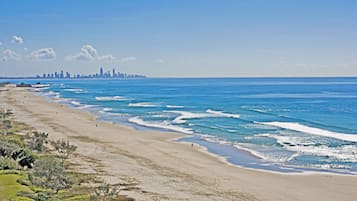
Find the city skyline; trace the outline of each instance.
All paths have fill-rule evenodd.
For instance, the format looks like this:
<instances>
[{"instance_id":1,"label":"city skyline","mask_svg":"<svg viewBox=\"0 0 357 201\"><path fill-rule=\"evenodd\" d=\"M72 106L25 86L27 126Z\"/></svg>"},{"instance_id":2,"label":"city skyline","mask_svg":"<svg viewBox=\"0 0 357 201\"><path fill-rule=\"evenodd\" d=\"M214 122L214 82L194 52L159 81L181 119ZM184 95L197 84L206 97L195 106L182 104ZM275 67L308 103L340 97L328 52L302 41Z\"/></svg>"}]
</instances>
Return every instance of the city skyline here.
<instances>
[{"instance_id":1,"label":"city skyline","mask_svg":"<svg viewBox=\"0 0 357 201\"><path fill-rule=\"evenodd\" d=\"M145 1L141 0L123 1L108 0L104 1L55 1L37 0L33 1L3 0L0 4L2 11L0 15L0 26L4 28L0 33L0 76L31 76L40 72L56 71L57 66L62 66L64 71L87 74L95 71L100 66L120 66L120 70L133 74L144 74L150 77L261 77L344 76L357 76L357 20L357 2L352 0L342 1L305 0L292 2L279 0L268 1L235 1L227 0L167 1L161 0Z\"/></svg>"},{"instance_id":2,"label":"city skyline","mask_svg":"<svg viewBox=\"0 0 357 201\"><path fill-rule=\"evenodd\" d=\"M98 72L97 73L89 74L71 74L71 73L67 71L65 72L62 70L50 73L43 73L41 77L41 75L37 75L32 78L55 79L70 79L89 78L145 78L145 76L143 75L133 74L129 74L117 71L116 70L114 67L113 69L104 71L104 67L100 67Z\"/></svg>"},{"instance_id":3,"label":"city skyline","mask_svg":"<svg viewBox=\"0 0 357 201\"><path fill-rule=\"evenodd\" d=\"M98 72L96 73L89 74L77 73L73 73L73 74L67 71L62 70L53 72L39 74L32 76L19 76L13 77L15 76L8 77L4 76L0 76L0 78L9 79L25 78L34 79L70 79L91 78L146 78L146 76L137 74L130 74L118 71L114 68L104 71L104 67L100 67Z\"/></svg>"}]
</instances>

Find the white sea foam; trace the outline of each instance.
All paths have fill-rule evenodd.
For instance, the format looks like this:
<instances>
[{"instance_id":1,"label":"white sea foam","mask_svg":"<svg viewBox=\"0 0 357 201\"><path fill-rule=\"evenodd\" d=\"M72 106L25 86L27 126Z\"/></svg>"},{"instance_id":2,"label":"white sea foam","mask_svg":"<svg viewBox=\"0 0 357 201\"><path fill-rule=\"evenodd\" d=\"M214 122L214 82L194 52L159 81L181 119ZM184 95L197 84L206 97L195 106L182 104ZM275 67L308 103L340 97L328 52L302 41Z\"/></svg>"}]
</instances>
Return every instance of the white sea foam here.
<instances>
[{"instance_id":1,"label":"white sea foam","mask_svg":"<svg viewBox=\"0 0 357 201\"><path fill-rule=\"evenodd\" d=\"M351 134L339 133L335 132L307 126L299 124L300 123L286 122L255 122L257 123L265 125L273 126L282 128L296 131L310 134L333 138L342 140L346 141L357 142L357 134Z\"/></svg>"},{"instance_id":2,"label":"white sea foam","mask_svg":"<svg viewBox=\"0 0 357 201\"><path fill-rule=\"evenodd\" d=\"M107 112L108 111L112 111L112 108L104 108L101 110Z\"/></svg>"},{"instance_id":3,"label":"white sea foam","mask_svg":"<svg viewBox=\"0 0 357 201\"><path fill-rule=\"evenodd\" d=\"M195 113L184 111L164 111L167 112L179 114L173 121L173 123L180 124L184 123L189 119L195 119L209 117L224 117L235 118L239 118L239 115L237 114L233 114L225 113L221 111L217 111L209 109L205 111L207 112L205 113Z\"/></svg>"},{"instance_id":4,"label":"white sea foam","mask_svg":"<svg viewBox=\"0 0 357 201\"><path fill-rule=\"evenodd\" d=\"M208 113L213 114L217 116L227 117L234 118L240 118L240 115L238 114L225 113L221 111L217 111L209 109L205 111Z\"/></svg>"},{"instance_id":5,"label":"white sea foam","mask_svg":"<svg viewBox=\"0 0 357 201\"><path fill-rule=\"evenodd\" d=\"M213 116L211 114L203 113L195 113L184 111L164 111L167 112L179 114L173 121L173 123L180 124L185 123L187 119L193 119L207 117Z\"/></svg>"},{"instance_id":6,"label":"white sea foam","mask_svg":"<svg viewBox=\"0 0 357 201\"><path fill-rule=\"evenodd\" d=\"M31 88L47 88L51 85L47 84L36 84L31 86L33 87Z\"/></svg>"},{"instance_id":7,"label":"white sea foam","mask_svg":"<svg viewBox=\"0 0 357 201\"><path fill-rule=\"evenodd\" d=\"M77 106L81 105L81 103L77 101L71 101L70 103L73 105Z\"/></svg>"},{"instance_id":8,"label":"white sea foam","mask_svg":"<svg viewBox=\"0 0 357 201\"><path fill-rule=\"evenodd\" d=\"M149 102L140 102L136 103L129 103L128 106L131 107L154 107L158 106L154 104Z\"/></svg>"},{"instance_id":9,"label":"white sea foam","mask_svg":"<svg viewBox=\"0 0 357 201\"><path fill-rule=\"evenodd\" d=\"M184 108L184 106L172 105L166 105L166 108Z\"/></svg>"},{"instance_id":10,"label":"white sea foam","mask_svg":"<svg viewBox=\"0 0 357 201\"><path fill-rule=\"evenodd\" d=\"M216 136L210 135L201 134L200 137L200 139L202 139L206 141L215 143L227 145L231 145L233 143L222 138Z\"/></svg>"},{"instance_id":11,"label":"white sea foam","mask_svg":"<svg viewBox=\"0 0 357 201\"><path fill-rule=\"evenodd\" d=\"M352 167L348 165L334 164L310 164L306 166L308 166L308 167L312 168L327 169L325 170L334 169L349 169Z\"/></svg>"},{"instance_id":12,"label":"white sea foam","mask_svg":"<svg viewBox=\"0 0 357 201\"><path fill-rule=\"evenodd\" d=\"M84 105L77 108L82 109L84 109L94 107L97 105Z\"/></svg>"},{"instance_id":13,"label":"white sea foam","mask_svg":"<svg viewBox=\"0 0 357 201\"><path fill-rule=\"evenodd\" d=\"M60 99L61 97L60 98L60 94L61 93L52 91L49 91L45 92L40 93L45 96L47 96L54 99Z\"/></svg>"},{"instance_id":14,"label":"white sea foam","mask_svg":"<svg viewBox=\"0 0 357 201\"><path fill-rule=\"evenodd\" d=\"M346 145L334 147L330 147L326 145L317 145L313 142L309 141L302 137L294 136L285 136L266 133L268 134L259 134L254 136L267 137L276 139L276 141L286 149L290 151L296 152L298 155L303 154L313 155L318 156L322 156L336 159L340 161L347 162L357 162L357 146L353 145Z\"/></svg>"},{"instance_id":15,"label":"white sea foam","mask_svg":"<svg viewBox=\"0 0 357 201\"><path fill-rule=\"evenodd\" d=\"M138 117L131 117L133 118L129 118L128 121L136 124L148 127L157 128L165 129L179 132L188 134L192 134L193 133L192 130L185 128L169 124L168 122L152 123L154 122L147 122L142 119Z\"/></svg>"},{"instance_id":16,"label":"white sea foam","mask_svg":"<svg viewBox=\"0 0 357 201\"><path fill-rule=\"evenodd\" d=\"M122 96L99 96L94 98L97 100L100 101L115 101L128 100L128 99Z\"/></svg>"},{"instance_id":17,"label":"white sea foam","mask_svg":"<svg viewBox=\"0 0 357 201\"><path fill-rule=\"evenodd\" d=\"M49 87L46 87L42 88L31 88L30 91L37 92L43 92L45 90L49 89Z\"/></svg>"},{"instance_id":18,"label":"white sea foam","mask_svg":"<svg viewBox=\"0 0 357 201\"><path fill-rule=\"evenodd\" d=\"M276 150L272 149L272 147L267 147L260 145L253 144L247 143L235 143L233 146L238 149L246 151L251 154L257 157L267 161L276 162L282 163L287 162L298 156L298 154L293 152L283 152Z\"/></svg>"},{"instance_id":19,"label":"white sea foam","mask_svg":"<svg viewBox=\"0 0 357 201\"><path fill-rule=\"evenodd\" d=\"M88 92L82 89L69 88L71 89L64 89L64 91L67 91L77 93L84 93Z\"/></svg>"},{"instance_id":20,"label":"white sea foam","mask_svg":"<svg viewBox=\"0 0 357 201\"><path fill-rule=\"evenodd\" d=\"M60 94L60 93L52 91L47 91L49 92L44 93L44 95L49 96L59 96Z\"/></svg>"},{"instance_id":21,"label":"white sea foam","mask_svg":"<svg viewBox=\"0 0 357 201\"><path fill-rule=\"evenodd\" d=\"M262 94L252 94L239 96L242 98L307 98L305 99L312 98L356 98L357 96L357 95L346 94L338 93L266 93Z\"/></svg>"}]
</instances>

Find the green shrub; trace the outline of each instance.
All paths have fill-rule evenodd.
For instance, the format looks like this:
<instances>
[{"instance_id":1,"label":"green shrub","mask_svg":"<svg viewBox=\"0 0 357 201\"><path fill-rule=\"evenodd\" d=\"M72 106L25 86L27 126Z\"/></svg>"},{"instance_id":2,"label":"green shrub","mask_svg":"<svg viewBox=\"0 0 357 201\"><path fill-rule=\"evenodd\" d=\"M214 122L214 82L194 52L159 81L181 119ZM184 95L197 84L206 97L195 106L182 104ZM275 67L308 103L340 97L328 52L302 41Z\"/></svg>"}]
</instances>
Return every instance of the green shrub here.
<instances>
[{"instance_id":1,"label":"green shrub","mask_svg":"<svg viewBox=\"0 0 357 201\"><path fill-rule=\"evenodd\" d=\"M35 193L20 191L22 192L17 193L17 196L20 196L25 199L33 201L33 200L38 201L46 201L50 199L51 197L51 193L43 191L35 192Z\"/></svg>"},{"instance_id":2,"label":"green shrub","mask_svg":"<svg viewBox=\"0 0 357 201\"><path fill-rule=\"evenodd\" d=\"M16 197L9 200L12 201L33 201L35 200L27 197L17 197L19 196Z\"/></svg>"},{"instance_id":3,"label":"green shrub","mask_svg":"<svg viewBox=\"0 0 357 201\"><path fill-rule=\"evenodd\" d=\"M1 159L0 157L0 170L11 170L18 169L18 163L14 160L11 158L6 157L2 157Z\"/></svg>"},{"instance_id":4,"label":"green shrub","mask_svg":"<svg viewBox=\"0 0 357 201\"><path fill-rule=\"evenodd\" d=\"M28 180L29 179L25 177L21 177L17 179L17 183L18 183L25 186L30 186L31 184L32 183Z\"/></svg>"},{"instance_id":5,"label":"green shrub","mask_svg":"<svg viewBox=\"0 0 357 201\"><path fill-rule=\"evenodd\" d=\"M64 162L64 160L69 158L69 155L76 151L77 147L75 145L71 145L67 139L67 141L63 140L58 140L54 142L52 142L52 145L55 149L60 155L60 157L62 161L63 164Z\"/></svg>"},{"instance_id":6,"label":"green shrub","mask_svg":"<svg viewBox=\"0 0 357 201\"><path fill-rule=\"evenodd\" d=\"M33 169L29 172L28 176L29 180L33 185L44 188L49 189L50 189L56 193L60 190L70 188L72 184L71 180L68 177L64 167L62 163L57 159L56 158L47 156L48 157L43 157L37 160Z\"/></svg>"},{"instance_id":7,"label":"green shrub","mask_svg":"<svg viewBox=\"0 0 357 201\"><path fill-rule=\"evenodd\" d=\"M10 129L12 128L12 124L10 120L4 119L2 122L2 126L3 132L6 136L8 134Z\"/></svg>"},{"instance_id":8,"label":"green shrub","mask_svg":"<svg viewBox=\"0 0 357 201\"><path fill-rule=\"evenodd\" d=\"M44 146L47 142L48 133L45 133L35 132L30 135L29 136L29 141L28 146L31 150L35 150L41 152L45 149L45 146Z\"/></svg>"},{"instance_id":9,"label":"green shrub","mask_svg":"<svg viewBox=\"0 0 357 201\"><path fill-rule=\"evenodd\" d=\"M116 201L119 196L119 192L121 191L115 187L113 187L106 183L102 183L101 185L96 188L94 194L90 196L90 200L93 201Z\"/></svg>"},{"instance_id":10,"label":"green shrub","mask_svg":"<svg viewBox=\"0 0 357 201\"><path fill-rule=\"evenodd\" d=\"M20 150L21 148L20 146L14 143L10 142L6 139L0 139L0 156L5 157L11 157L13 153L14 153Z\"/></svg>"},{"instance_id":11,"label":"green shrub","mask_svg":"<svg viewBox=\"0 0 357 201\"><path fill-rule=\"evenodd\" d=\"M12 137L10 138L9 138L6 140L10 143L16 144L17 145L22 148L25 148L26 147L24 141L20 139Z\"/></svg>"}]
</instances>

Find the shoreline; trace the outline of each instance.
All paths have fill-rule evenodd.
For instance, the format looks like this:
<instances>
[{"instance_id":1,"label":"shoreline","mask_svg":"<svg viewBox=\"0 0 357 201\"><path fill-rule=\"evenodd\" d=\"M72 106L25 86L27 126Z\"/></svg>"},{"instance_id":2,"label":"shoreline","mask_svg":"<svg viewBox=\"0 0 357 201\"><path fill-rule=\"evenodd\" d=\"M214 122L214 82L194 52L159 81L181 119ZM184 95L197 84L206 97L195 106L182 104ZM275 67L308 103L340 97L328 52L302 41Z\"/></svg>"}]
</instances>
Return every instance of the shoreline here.
<instances>
[{"instance_id":1,"label":"shoreline","mask_svg":"<svg viewBox=\"0 0 357 201\"><path fill-rule=\"evenodd\" d=\"M111 121L109 117L102 116L99 114L109 114L105 111L101 110L97 111L92 109L95 105L84 105L76 100L69 101L65 98L47 95L43 95L43 91L29 90L33 95L37 95L46 99L50 102L56 104L62 104L71 109L77 110L81 112L86 112L94 116L96 120L110 123L114 123L123 126L139 131L146 131L168 133L175 133L183 136L176 139L172 139L172 141L176 141L182 143L192 143L201 148L208 154L213 156L227 164L241 168L245 168L253 170L281 174L292 174L296 175L303 174L327 174L346 175L357 176L357 172L344 169L326 169L315 167L304 167L285 164L265 160L264 157L256 153L252 150L242 147L239 145L231 145L221 144L218 142L213 142L202 138L201 134L182 132L174 129L151 126L133 122L122 116L120 120ZM211 151L218 148L227 150L230 149L230 155L225 155L222 153ZM247 161L239 161L242 157ZM211 144L211 146L206 146L203 144ZM116 116L113 112L111 115Z\"/></svg>"},{"instance_id":2,"label":"shoreline","mask_svg":"<svg viewBox=\"0 0 357 201\"><path fill-rule=\"evenodd\" d=\"M153 131L138 131L127 126L98 121L94 115L80 110L73 109L57 103L51 103L43 98L25 90L8 87L9 91L5 93L2 91L1 105L13 106L17 115L31 125L41 130L45 130L58 138L63 137L76 139L75 143L84 144L86 149L79 151L83 155L90 155L102 163L104 171L116 176L124 174L134 176L141 183L143 188L150 192L157 194L169 200L177 200L189 198L199 200L320 200L353 200L357 195L354 190L357 186L357 180L355 176L330 173L325 174L320 172L309 174L284 174L244 168L230 164L223 158L207 152L203 147L196 146L192 149L189 144L174 141L187 136L182 134ZM102 159L100 156L103 152L111 157ZM134 197L144 196L135 191ZM91 148L98 149L96 153L91 153ZM101 136L97 136L97 132L101 132ZM94 126L98 122L98 129ZM140 174L142 170L146 174ZM115 169L120 169L123 173Z\"/></svg>"}]
</instances>

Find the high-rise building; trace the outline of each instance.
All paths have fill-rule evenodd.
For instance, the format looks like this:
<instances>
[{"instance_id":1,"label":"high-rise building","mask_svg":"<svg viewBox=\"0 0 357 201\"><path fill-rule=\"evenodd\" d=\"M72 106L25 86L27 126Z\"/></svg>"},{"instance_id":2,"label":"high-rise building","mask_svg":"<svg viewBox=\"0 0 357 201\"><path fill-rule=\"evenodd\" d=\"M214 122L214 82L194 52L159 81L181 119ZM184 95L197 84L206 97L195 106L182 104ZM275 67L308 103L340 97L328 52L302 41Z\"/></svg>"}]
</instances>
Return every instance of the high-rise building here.
<instances>
[{"instance_id":1,"label":"high-rise building","mask_svg":"<svg viewBox=\"0 0 357 201\"><path fill-rule=\"evenodd\" d=\"M60 73L60 78L63 79L64 77L64 73L62 69Z\"/></svg>"},{"instance_id":2,"label":"high-rise building","mask_svg":"<svg viewBox=\"0 0 357 201\"><path fill-rule=\"evenodd\" d=\"M112 73L112 77L116 77L116 73L114 68L113 67Z\"/></svg>"},{"instance_id":3,"label":"high-rise building","mask_svg":"<svg viewBox=\"0 0 357 201\"><path fill-rule=\"evenodd\" d=\"M99 73L100 77L103 77L103 67L101 67L100 70L100 75Z\"/></svg>"}]
</instances>

